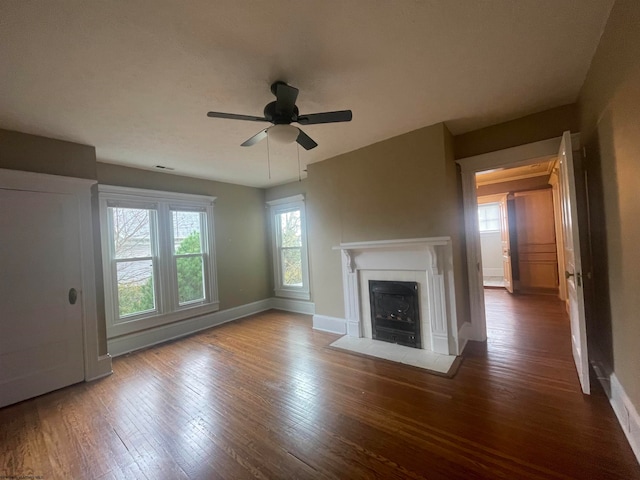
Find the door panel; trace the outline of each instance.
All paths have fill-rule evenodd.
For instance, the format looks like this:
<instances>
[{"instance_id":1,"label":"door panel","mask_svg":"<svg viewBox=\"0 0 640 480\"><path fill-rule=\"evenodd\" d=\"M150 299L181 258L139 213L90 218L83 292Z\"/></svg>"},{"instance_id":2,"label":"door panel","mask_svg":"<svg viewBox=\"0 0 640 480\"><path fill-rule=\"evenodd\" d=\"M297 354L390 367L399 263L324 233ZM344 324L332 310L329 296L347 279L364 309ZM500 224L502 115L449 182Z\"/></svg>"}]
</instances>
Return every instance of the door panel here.
<instances>
[{"instance_id":1,"label":"door panel","mask_svg":"<svg viewBox=\"0 0 640 480\"><path fill-rule=\"evenodd\" d=\"M69 303L69 289L76 288L79 292L81 283L79 243L79 222L77 199L72 195L0 189L0 232L2 244L0 251L0 264L3 270L0 281L0 407L42 394L84 380L81 293L75 305Z\"/></svg>"},{"instance_id":2,"label":"door panel","mask_svg":"<svg viewBox=\"0 0 640 480\"><path fill-rule=\"evenodd\" d=\"M577 211L575 177L570 132L564 132L559 152L560 166L560 191L562 207L562 217L565 260L565 275L567 279L567 294L568 308L571 324L572 346L573 355L582 389L584 393L589 394L590 390L586 329L580 246L579 240L580 236Z\"/></svg>"},{"instance_id":3,"label":"door panel","mask_svg":"<svg viewBox=\"0 0 640 480\"><path fill-rule=\"evenodd\" d=\"M511 254L510 239L508 215L507 200L507 195L504 195L500 200L499 204L500 208L501 234L501 241L502 251L504 284L506 289L509 293L513 293L513 280Z\"/></svg>"},{"instance_id":4,"label":"door panel","mask_svg":"<svg viewBox=\"0 0 640 480\"><path fill-rule=\"evenodd\" d=\"M519 274L519 285L523 290L532 289L540 289L549 290L558 288L557 257L553 210L552 189L539 189L515 193L515 201L517 216L517 231Z\"/></svg>"}]
</instances>

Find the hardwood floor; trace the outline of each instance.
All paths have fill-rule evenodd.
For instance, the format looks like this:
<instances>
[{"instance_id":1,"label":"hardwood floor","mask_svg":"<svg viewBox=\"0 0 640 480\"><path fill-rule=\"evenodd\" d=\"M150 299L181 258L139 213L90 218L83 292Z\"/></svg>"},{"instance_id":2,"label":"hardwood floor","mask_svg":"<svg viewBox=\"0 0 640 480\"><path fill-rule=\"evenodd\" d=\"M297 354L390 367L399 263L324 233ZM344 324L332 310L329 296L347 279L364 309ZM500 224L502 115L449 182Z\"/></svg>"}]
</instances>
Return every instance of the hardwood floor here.
<instances>
[{"instance_id":1,"label":"hardwood floor","mask_svg":"<svg viewBox=\"0 0 640 480\"><path fill-rule=\"evenodd\" d=\"M640 469L604 395L598 388L590 398L581 394L571 357L568 322L561 303L547 296L513 296L491 289L487 293L489 340L486 344L470 343L455 379L433 376L419 369L327 349L336 336L312 330L309 316L271 311L205 331L191 337L115 359L113 376L90 384L80 384L0 410L0 477L33 475L48 479L148 478L153 479L212 478L239 479L329 478L432 479L640 479Z\"/></svg>"}]
</instances>

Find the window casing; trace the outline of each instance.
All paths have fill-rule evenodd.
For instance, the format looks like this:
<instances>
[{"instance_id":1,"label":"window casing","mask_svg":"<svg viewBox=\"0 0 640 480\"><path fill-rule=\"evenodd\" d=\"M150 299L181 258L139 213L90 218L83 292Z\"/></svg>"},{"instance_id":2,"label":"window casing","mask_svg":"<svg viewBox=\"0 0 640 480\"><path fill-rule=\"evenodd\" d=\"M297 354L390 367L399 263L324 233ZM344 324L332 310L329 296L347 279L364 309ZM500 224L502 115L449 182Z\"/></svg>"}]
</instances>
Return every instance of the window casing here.
<instances>
[{"instance_id":1,"label":"window casing","mask_svg":"<svg viewBox=\"0 0 640 480\"><path fill-rule=\"evenodd\" d=\"M105 288L105 308L107 319L107 333L109 338L216 311L219 306L216 275L213 212L214 197L182 194L100 185L99 190L104 284Z\"/></svg>"},{"instance_id":2,"label":"window casing","mask_svg":"<svg viewBox=\"0 0 640 480\"><path fill-rule=\"evenodd\" d=\"M275 296L305 300L310 300L306 226L304 198L302 194L269 202L272 235Z\"/></svg>"}]
</instances>

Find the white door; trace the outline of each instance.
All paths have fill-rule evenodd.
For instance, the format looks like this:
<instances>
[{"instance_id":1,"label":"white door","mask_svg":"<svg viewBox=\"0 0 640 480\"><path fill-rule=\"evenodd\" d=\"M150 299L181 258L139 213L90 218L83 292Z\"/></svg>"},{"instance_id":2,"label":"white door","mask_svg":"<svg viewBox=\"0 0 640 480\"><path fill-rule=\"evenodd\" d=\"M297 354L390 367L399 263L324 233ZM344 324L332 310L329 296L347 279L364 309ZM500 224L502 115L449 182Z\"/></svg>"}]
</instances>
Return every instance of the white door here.
<instances>
[{"instance_id":1,"label":"white door","mask_svg":"<svg viewBox=\"0 0 640 480\"><path fill-rule=\"evenodd\" d=\"M499 202L500 214L500 222L502 255L503 265L504 286L509 293L513 293L512 267L508 218L507 201L507 195L503 195Z\"/></svg>"},{"instance_id":2,"label":"white door","mask_svg":"<svg viewBox=\"0 0 640 480\"><path fill-rule=\"evenodd\" d=\"M567 280L567 298L571 329L572 351L582 389L585 394L590 394L590 389L585 314L579 237L579 227L577 219L576 192L571 140L570 132L564 132L562 139L559 153L560 167L560 189L562 208L562 221L564 245L565 276Z\"/></svg>"},{"instance_id":3,"label":"white door","mask_svg":"<svg viewBox=\"0 0 640 480\"><path fill-rule=\"evenodd\" d=\"M4 189L0 190L0 407L42 394L84 380L82 312L80 293L81 280L78 199L72 195ZM74 305L70 294L71 289L77 290L77 300Z\"/></svg>"}]
</instances>

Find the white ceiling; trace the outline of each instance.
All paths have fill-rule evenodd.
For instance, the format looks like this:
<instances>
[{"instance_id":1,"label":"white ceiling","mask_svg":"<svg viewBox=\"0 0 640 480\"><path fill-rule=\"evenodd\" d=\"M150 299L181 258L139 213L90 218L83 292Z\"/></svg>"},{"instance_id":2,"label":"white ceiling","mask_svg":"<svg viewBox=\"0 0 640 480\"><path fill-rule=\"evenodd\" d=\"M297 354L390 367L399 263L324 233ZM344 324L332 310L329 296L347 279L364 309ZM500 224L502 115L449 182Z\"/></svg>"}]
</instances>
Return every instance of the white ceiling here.
<instances>
[{"instance_id":1,"label":"white ceiling","mask_svg":"<svg viewBox=\"0 0 640 480\"><path fill-rule=\"evenodd\" d=\"M320 145L312 151L299 150L302 167L442 120L457 134L575 101L614 0L317 0L106 0L0 0L0 127L96 146L98 161L148 168L158 165L172 167L179 174L263 187L298 179L296 145L271 145L271 179L268 175L266 141L245 149L238 145L264 127L260 123L206 118L209 110L261 116L264 105L274 99L268 86L279 78L301 89L297 105L302 113L352 108L353 122L303 127Z\"/></svg>"}]
</instances>

